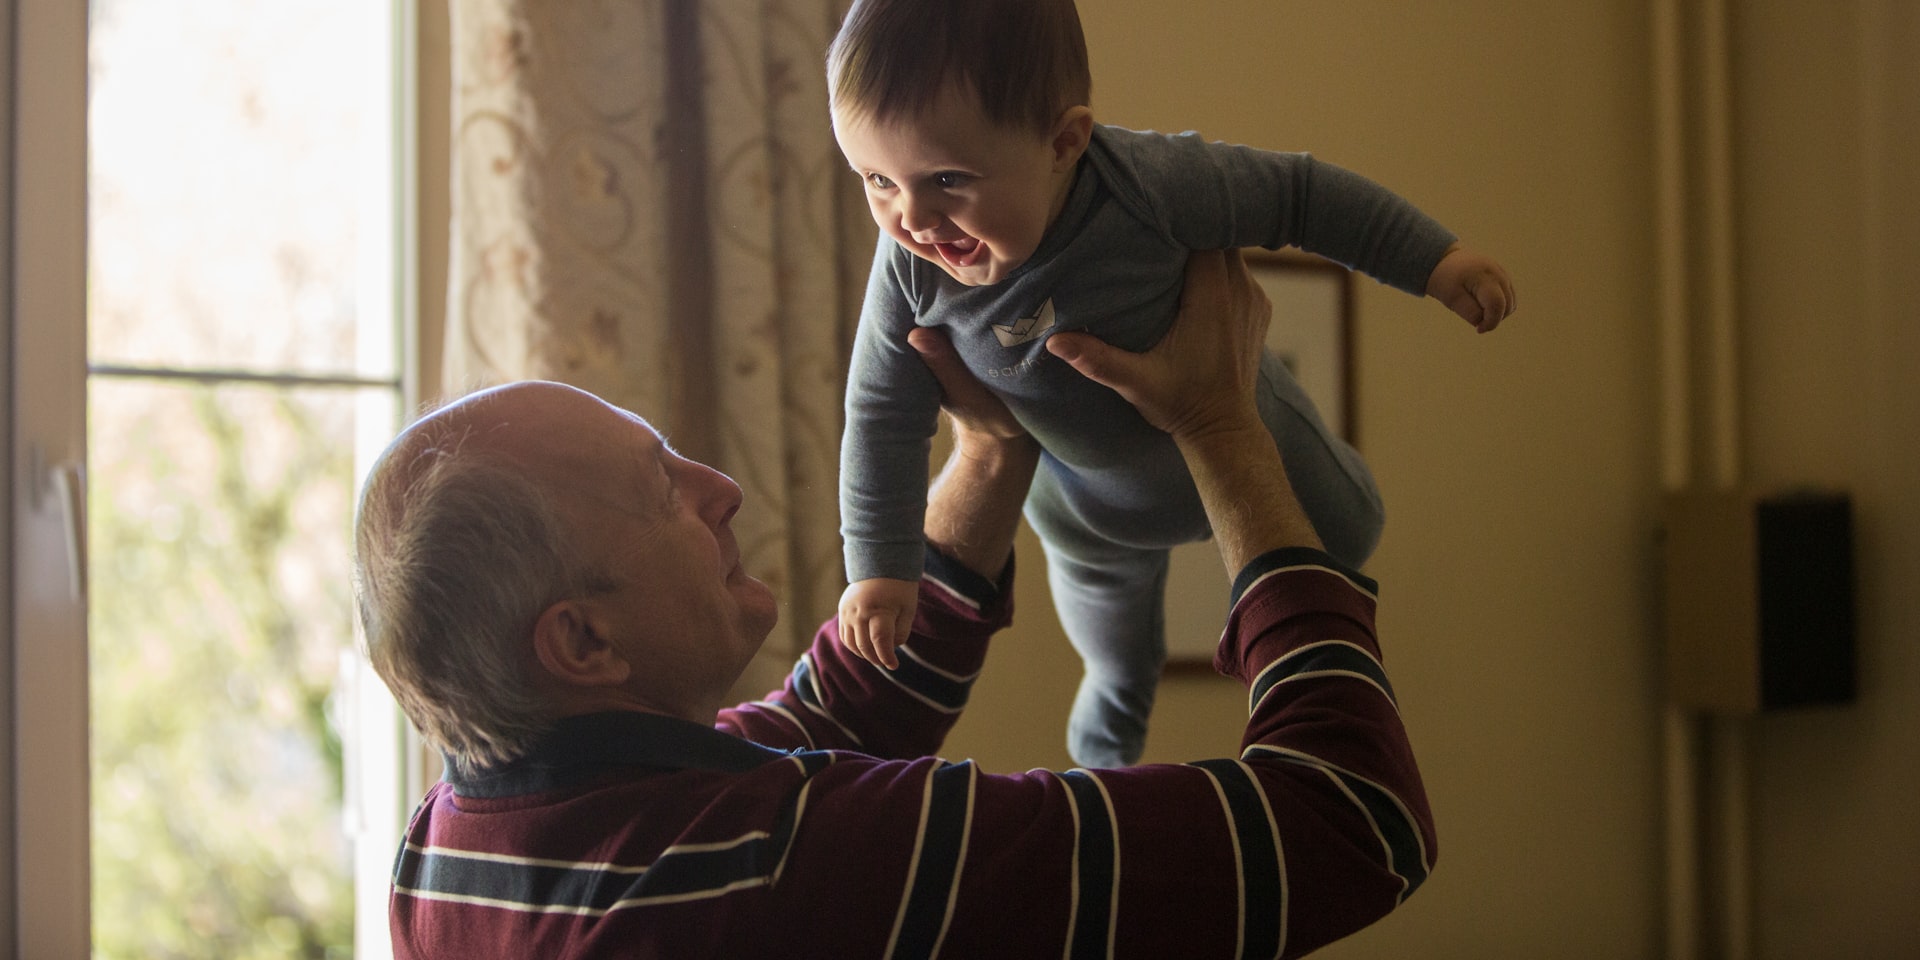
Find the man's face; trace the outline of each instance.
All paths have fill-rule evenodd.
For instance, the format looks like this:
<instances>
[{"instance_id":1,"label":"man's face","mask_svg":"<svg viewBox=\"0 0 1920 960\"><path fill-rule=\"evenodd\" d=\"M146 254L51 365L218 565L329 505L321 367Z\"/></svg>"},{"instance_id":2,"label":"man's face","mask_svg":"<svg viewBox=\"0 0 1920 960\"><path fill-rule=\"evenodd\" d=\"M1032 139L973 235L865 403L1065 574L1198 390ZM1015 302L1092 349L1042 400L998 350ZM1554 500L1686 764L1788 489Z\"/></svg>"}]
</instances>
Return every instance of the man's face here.
<instances>
[{"instance_id":1,"label":"man's face","mask_svg":"<svg viewBox=\"0 0 1920 960\"><path fill-rule=\"evenodd\" d=\"M851 167L862 178L872 214L880 229L912 253L936 265L964 285L997 284L1032 256L1064 200L1080 152L1076 149L1062 156L1051 133L995 125L984 116L974 99L951 88L921 115L874 122L863 112L834 107L833 122L836 138Z\"/></svg>"},{"instance_id":2,"label":"man's face","mask_svg":"<svg viewBox=\"0 0 1920 960\"><path fill-rule=\"evenodd\" d=\"M547 458L537 466L577 538L581 558L609 578L614 588L578 600L589 613L589 623L620 649L633 668L626 690L639 705L664 713L711 723L712 711L762 643L777 619L777 602L768 586L745 573L730 521L743 501L739 487L722 473L676 454L645 420L571 388L550 387L571 392L557 394Z\"/></svg>"}]
</instances>

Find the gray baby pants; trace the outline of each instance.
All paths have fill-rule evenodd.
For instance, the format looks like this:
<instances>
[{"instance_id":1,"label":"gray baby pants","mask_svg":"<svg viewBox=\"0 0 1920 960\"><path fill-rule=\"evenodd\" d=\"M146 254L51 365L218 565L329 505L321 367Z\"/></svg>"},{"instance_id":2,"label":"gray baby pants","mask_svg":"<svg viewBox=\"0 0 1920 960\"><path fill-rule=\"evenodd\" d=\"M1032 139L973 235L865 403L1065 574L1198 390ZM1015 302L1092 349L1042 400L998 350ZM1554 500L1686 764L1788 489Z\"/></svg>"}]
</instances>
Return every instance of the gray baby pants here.
<instances>
[{"instance_id":1,"label":"gray baby pants","mask_svg":"<svg viewBox=\"0 0 1920 960\"><path fill-rule=\"evenodd\" d=\"M1147 723L1166 653L1164 599L1170 547L1207 538L1211 533L1196 492L1178 502L1137 506L1114 477L1082 473L1049 454L1043 456L1025 507L1026 517L1040 537L1047 553L1050 589L1064 630L1083 660L1084 674L1069 719L1068 746L1075 763L1088 767L1118 767L1136 763L1144 747ZM1285 365L1270 353L1263 359L1258 399L1261 417L1278 446L1289 482L1330 555L1358 569L1376 547L1383 523L1382 504L1371 473L1355 449L1333 433Z\"/></svg>"}]
</instances>

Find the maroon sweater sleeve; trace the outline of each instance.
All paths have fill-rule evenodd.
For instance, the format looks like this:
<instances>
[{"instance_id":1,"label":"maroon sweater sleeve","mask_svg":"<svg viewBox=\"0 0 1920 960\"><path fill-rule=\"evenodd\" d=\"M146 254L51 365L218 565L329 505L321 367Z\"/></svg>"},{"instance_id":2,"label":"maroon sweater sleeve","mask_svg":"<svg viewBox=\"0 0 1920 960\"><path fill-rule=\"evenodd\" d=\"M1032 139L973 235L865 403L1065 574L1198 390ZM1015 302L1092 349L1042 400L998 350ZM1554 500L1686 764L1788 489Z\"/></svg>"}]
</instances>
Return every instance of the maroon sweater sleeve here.
<instances>
[{"instance_id":1,"label":"maroon sweater sleeve","mask_svg":"<svg viewBox=\"0 0 1920 960\"><path fill-rule=\"evenodd\" d=\"M837 753L810 777L778 877L758 898L770 939L744 949L782 949L787 957L1295 957L1360 929L1392 910L1423 881L1435 860L1434 826L1374 637L1375 585L1317 552L1291 549L1262 556L1242 574L1216 664L1248 686L1250 714L1239 757L1111 770L986 775L970 764L929 759L889 762Z\"/></svg>"},{"instance_id":2,"label":"maroon sweater sleeve","mask_svg":"<svg viewBox=\"0 0 1920 960\"><path fill-rule=\"evenodd\" d=\"M1013 565L1010 561L997 584L933 550L928 550L912 636L897 652L900 668L891 671L866 662L839 643L837 617L820 626L807 653L801 657L781 688L761 700L723 711L717 721L718 728L765 745L784 749L851 750L882 759L912 759L936 754L964 707L983 663L991 635L1010 623Z\"/></svg>"}]
</instances>

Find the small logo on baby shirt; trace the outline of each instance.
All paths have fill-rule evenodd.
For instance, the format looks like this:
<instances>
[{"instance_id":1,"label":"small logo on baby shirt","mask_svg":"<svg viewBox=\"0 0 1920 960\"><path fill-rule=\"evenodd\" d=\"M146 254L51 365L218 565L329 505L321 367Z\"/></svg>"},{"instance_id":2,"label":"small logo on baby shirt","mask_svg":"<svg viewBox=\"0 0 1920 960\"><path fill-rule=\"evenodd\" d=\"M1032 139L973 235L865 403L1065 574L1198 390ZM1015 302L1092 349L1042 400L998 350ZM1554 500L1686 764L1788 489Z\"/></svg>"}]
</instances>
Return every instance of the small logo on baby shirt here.
<instances>
[{"instance_id":1,"label":"small logo on baby shirt","mask_svg":"<svg viewBox=\"0 0 1920 960\"><path fill-rule=\"evenodd\" d=\"M1055 326L1055 311L1049 298L1034 315L1007 323L992 323L994 332L1002 346L1009 348L1030 342L1040 338Z\"/></svg>"}]
</instances>

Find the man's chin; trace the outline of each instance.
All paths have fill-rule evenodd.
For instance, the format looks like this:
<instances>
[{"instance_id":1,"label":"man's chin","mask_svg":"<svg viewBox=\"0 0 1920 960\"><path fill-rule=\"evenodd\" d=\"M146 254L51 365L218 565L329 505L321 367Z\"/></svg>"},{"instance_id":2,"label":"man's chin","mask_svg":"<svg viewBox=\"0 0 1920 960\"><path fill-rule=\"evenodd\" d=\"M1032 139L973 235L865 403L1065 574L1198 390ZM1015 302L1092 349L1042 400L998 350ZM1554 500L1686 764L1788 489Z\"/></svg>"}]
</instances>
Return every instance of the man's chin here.
<instances>
[{"instance_id":1,"label":"man's chin","mask_svg":"<svg viewBox=\"0 0 1920 960\"><path fill-rule=\"evenodd\" d=\"M740 588L737 594L744 622L757 636L762 643L778 621L778 601L770 587L758 579L742 574Z\"/></svg>"}]
</instances>

